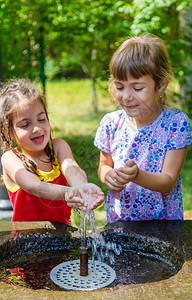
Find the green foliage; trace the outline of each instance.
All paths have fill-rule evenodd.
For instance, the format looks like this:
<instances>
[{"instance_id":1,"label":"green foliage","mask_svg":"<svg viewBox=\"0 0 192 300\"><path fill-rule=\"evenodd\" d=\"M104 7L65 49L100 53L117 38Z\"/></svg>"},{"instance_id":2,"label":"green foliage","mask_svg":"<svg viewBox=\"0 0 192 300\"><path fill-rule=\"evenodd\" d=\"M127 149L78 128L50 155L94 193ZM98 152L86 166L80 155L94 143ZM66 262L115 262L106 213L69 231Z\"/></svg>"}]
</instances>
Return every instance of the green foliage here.
<instances>
[{"instance_id":1,"label":"green foliage","mask_svg":"<svg viewBox=\"0 0 192 300\"><path fill-rule=\"evenodd\" d=\"M1 33L0 31L3 72L4 79L16 77L27 77L31 79L38 78L40 75L40 40L43 29L44 35L49 29L48 21L54 2L39 0L41 1L26 0L28 1L18 0L6 0L4 1L0 1L0 23Z\"/></svg>"},{"instance_id":2,"label":"green foliage","mask_svg":"<svg viewBox=\"0 0 192 300\"><path fill-rule=\"evenodd\" d=\"M140 34L144 32L150 32L157 35L163 39L167 44L171 58L171 62L176 78L181 79L187 72L184 61L189 60L190 55L188 45L187 29L186 25L185 20L186 13L190 6L190 2L186 0L187 1L169 0L170 1L162 0L153 0L155 1L147 0L142 1L140 0L135 0L137 8L137 13L131 26L131 30L133 34Z\"/></svg>"},{"instance_id":3,"label":"green foliage","mask_svg":"<svg viewBox=\"0 0 192 300\"><path fill-rule=\"evenodd\" d=\"M120 6L123 7L123 1L118 2L114 1L105 1L101 0L97 1L87 1L81 0L79 1L74 1L72 5L60 4L59 16L57 16L57 22L55 22L56 15L54 19L56 30L59 34L54 37L54 43L59 44L58 41L63 44L65 49L69 54L71 56L75 55L79 63L83 70L90 78L94 77L95 78L107 73L110 56L114 50L116 40L120 38L123 35L128 35L130 32L130 26L132 19L129 14L125 14L123 10L119 13ZM53 53L56 49L52 49Z\"/></svg>"},{"instance_id":4,"label":"green foliage","mask_svg":"<svg viewBox=\"0 0 192 300\"><path fill-rule=\"evenodd\" d=\"M109 76L108 65L112 54L123 40L130 36L148 32L154 33L164 39L169 49L174 73L180 84L184 86L188 83L189 89L183 88L183 95L188 95L183 104L190 103L186 106L189 110L191 103L191 83L188 79L191 75L191 53L190 49L191 43L191 18L192 4L190 0L97 0L80 0L76 1L64 0L0 0L0 33L3 71L4 79L12 77L27 77L38 80L42 69L40 58L40 41L43 33L44 43L44 51L46 58L46 75L48 79L64 77L79 77L88 76L94 83L101 78L107 80Z\"/></svg>"}]
</instances>

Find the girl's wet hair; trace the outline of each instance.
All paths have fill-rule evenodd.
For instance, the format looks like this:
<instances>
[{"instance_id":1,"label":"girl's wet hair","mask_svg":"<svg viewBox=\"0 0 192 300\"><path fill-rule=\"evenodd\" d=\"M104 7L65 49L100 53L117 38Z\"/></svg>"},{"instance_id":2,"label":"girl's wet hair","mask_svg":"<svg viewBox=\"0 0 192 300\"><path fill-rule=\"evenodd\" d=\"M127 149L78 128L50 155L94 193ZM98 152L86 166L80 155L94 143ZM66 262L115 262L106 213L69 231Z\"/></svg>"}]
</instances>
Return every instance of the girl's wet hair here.
<instances>
[{"instance_id":1,"label":"girl's wet hair","mask_svg":"<svg viewBox=\"0 0 192 300\"><path fill-rule=\"evenodd\" d=\"M12 120L13 113L20 107L31 104L37 101L41 102L44 108L47 118L48 117L45 98L41 93L39 89L28 80L24 79L11 79L3 84L0 89L0 137L2 141L2 149L4 152L8 150L12 150L22 161L25 168L29 171L37 175L38 175L37 168L36 164L32 160L28 159L24 154L15 147L15 141L13 140L12 129L13 125ZM53 164L54 161L54 152L51 146L51 143L48 143L45 149L47 155L49 159Z\"/></svg>"},{"instance_id":2,"label":"girl's wet hair","mask_svg":"<svg viewBox=\"0 0 192 300\"><path fill-rule=\"evenodd\" d=\"M126 81L129 75L130 76L137 79L143 76L149 75L155 82L156 90L160 89L164 84L169 82L173 77L173 75L168 52L164 43L161 39L153 35L148 34L140 36L132 37L123 42L113 55L109 65L110 69L111 77L110 79L109 90L113 97L114 95L114 86L113 82L115 78L121 81ZM162 104L165 104L165 95L158 101L162 101Z\"/></svg>"}]
</instances>

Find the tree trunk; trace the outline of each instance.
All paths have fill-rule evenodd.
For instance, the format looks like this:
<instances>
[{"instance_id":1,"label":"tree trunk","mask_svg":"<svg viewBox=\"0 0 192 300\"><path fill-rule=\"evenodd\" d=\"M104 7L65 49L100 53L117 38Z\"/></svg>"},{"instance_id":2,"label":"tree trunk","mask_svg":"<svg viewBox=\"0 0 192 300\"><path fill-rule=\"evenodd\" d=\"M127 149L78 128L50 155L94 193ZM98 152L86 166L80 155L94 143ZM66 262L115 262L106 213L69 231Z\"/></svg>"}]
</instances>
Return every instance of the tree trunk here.
<instances>
[{"instance_id":1,"label":"tree trunk","mask_svg":"<svg viewBox=\"0 0 192 300\"><path fill-rule=\"evenodd\" d=\"M92 84L91 91L91 98L92 108L92 112L96 114L97 112L97 105L96 88L96 58L97 50L95 49L92 50L91 60L92 64L91 73L91 80Z\"/></svg>"},{"instance_id":2,"label":"tree trunk","mask_svg":"<svg viewBox=\"0 0 192 300\"><path fill-rule=\"evenodd\" d=\"M43 27L40 27L40 78L42 83L43 89L44 98L46 95L46 88L45 83L46 85L45 67L45 63L44 46L44 42L43 31Z\"/></svg>"},{"instance_id":3,"label":"tree trunk","mask_svg":"<svg viewBox=\"0 0 192 300\"><path fill-rule=\"evenodd\" d=\"M2 48L1 41L1 31L0 34L0 86L2 81L3 83L3 74L2 59L2 53L1 46Z\"/></svg>"},{"instance_id":4,"label":"tree trunk","mask_svg":"<svg viewBox=\"0 0 192 300\"><path fill-rule=\"evenodd\" d=\"M97 103L96 88L96 79L95 77L91 77L91 84L92 82L91 91L91 98L92 108L92 112L96 114L97 112Z\"/></svg>"}]
</instances>

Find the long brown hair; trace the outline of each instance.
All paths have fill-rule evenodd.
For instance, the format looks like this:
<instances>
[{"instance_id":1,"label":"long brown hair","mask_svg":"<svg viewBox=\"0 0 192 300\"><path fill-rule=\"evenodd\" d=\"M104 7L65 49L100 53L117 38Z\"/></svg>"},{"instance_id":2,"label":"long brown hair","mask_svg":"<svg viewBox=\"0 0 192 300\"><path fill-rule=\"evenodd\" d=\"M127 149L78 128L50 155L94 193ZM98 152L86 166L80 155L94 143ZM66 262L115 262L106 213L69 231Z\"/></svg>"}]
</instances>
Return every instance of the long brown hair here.
<instances>
[{"instance_id":1,"label":"long brown hair","mask_svg":"<svg viewBox=\"0 0 192 300\"><path fill-rule=\"evenodd\" d=\"M38 175L37 168L36 164L31 160L26 157L22 152L20 152L16 146L15 141L12 134L12 116L17 107L22 107L22 105L33 103L36 101L40 101L44 108L47 118L48 118L46 102L44 97L38 88L28 80L18 78L20 79L12 79L4 83L0 90L0 137L2 141L2 148L3 152L8 150L12 150L22 161L25 168L29 171L37 175ZM50 161L53 165L54 159L54 151L52 146L50 142L46 146L45 151Z\"/></svg>"}]
</instances>

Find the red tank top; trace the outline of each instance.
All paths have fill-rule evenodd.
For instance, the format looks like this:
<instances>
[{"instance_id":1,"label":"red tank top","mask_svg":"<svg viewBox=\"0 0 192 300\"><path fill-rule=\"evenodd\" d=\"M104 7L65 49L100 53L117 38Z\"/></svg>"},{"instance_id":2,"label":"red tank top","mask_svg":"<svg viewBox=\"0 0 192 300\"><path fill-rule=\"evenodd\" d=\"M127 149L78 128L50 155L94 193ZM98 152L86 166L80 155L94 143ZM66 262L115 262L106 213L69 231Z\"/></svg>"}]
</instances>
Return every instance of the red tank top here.
<instances>
[{"instance_id":1,"label":"red tank top","mask_svg":"<svg viewBox=\"0 0 192 300\"><path fill-rule=\"evenodd\" d=\"M71 209L64 200L49 200L38 197L28 193L21 189L18 185L13 188L11 188L6 185L11 202L14 210L13 214L12 221L46 221L63 223L71 225L70 217L71 213ZM40 174L39 178L41 181L50 182L54 184L67 185L67 181L62 172L58 163L53 166L53 170L50 172L45 172L38 170Z\"/></svg>"}]
</instances>

